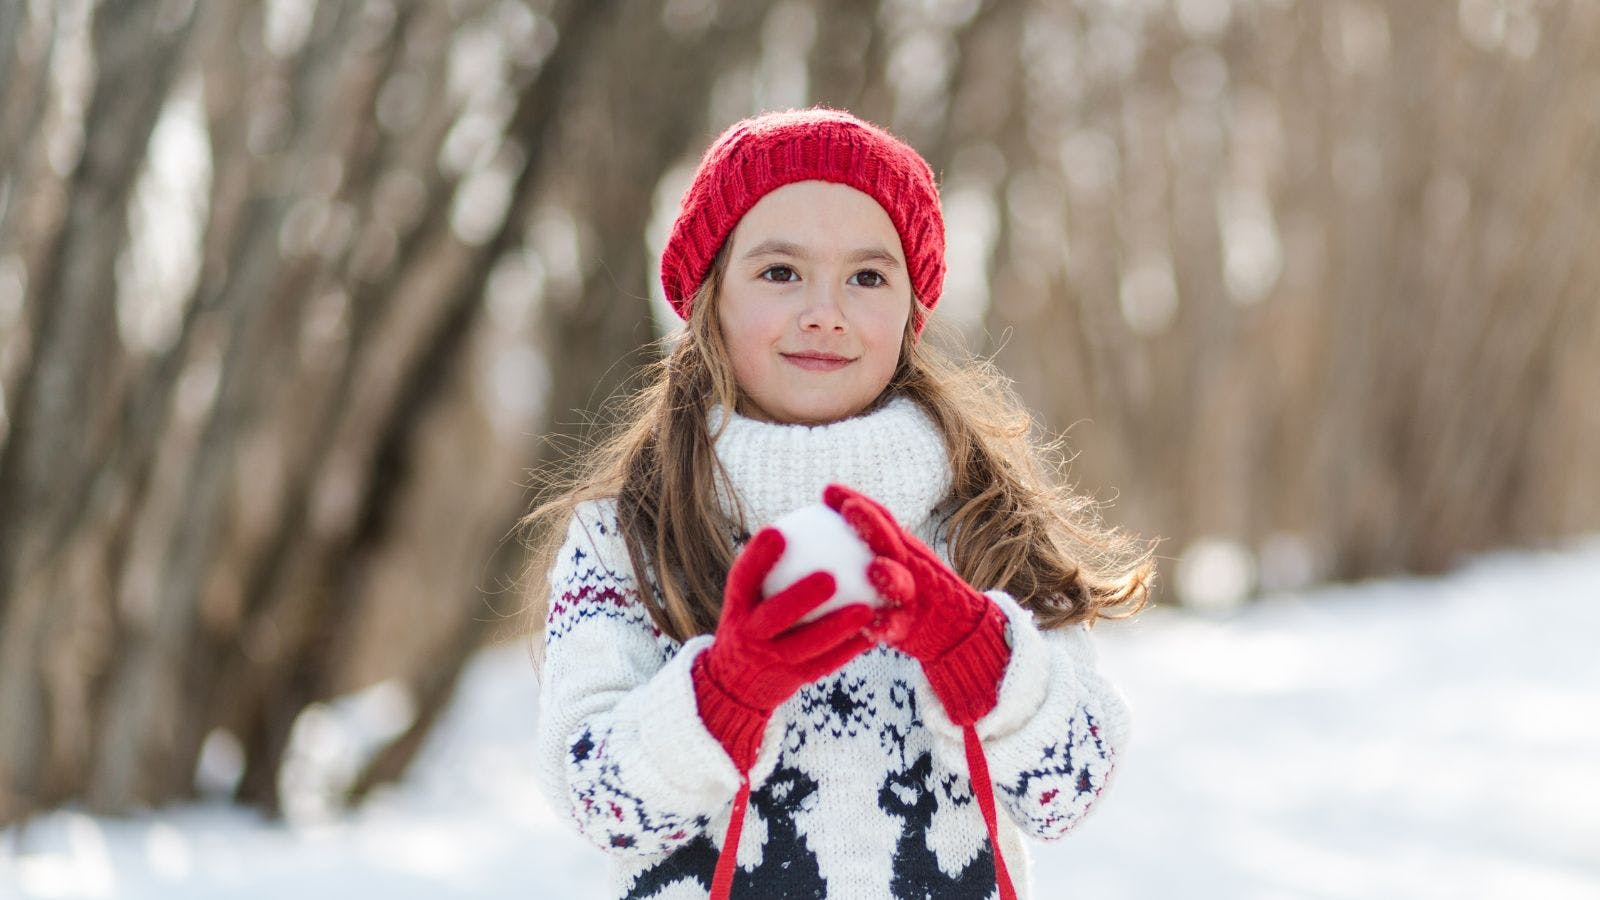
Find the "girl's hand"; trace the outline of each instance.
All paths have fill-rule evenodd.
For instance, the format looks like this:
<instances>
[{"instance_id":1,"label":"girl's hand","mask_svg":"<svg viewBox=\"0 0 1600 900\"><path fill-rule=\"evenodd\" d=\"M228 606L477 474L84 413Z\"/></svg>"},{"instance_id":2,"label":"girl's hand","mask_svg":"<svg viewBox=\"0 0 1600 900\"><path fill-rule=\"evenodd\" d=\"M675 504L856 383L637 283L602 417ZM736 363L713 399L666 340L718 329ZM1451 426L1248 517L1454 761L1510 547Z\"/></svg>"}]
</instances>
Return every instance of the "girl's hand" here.
<instances>
[{"instance_id":1,"label":"girl's hand","mask_svg":"<svg viewBox=\"0 0 1600 900\"><path fill-rule=\"evenodd\" d=\"M760 596L761 584L785 549L785 537L770 526L757 532L735 560L728 575L718 627L712 645L695 659L692 669L699 713L709 731L720 741L741 772L749 772L758 754L763 733L773 710L804 685L830 673L876 643L868 629L875 612L865 604L855 604L795 628L796 621L835 593L834 577L822 571L811 574L764 600Z\"/></svg>"},{"instance_id":2,"label":"girl's hand","mask_svg":"<svg viewBox=\"0 0 1600 900\"><path fill-rule=\"evenodd\" d=\"M899 606L900 621L892 621L885 635L890 644L919 660L930 683L953 723L963 726L974 723L994 707L1010 651L1005 634L1007 623L1003 610L964 581L922 541L902 528L885 507L866 495L834 483L824 490L824 503L842 515L877 556L868 567L869 580L884 598Z\"/></svg>"}]
</instances>

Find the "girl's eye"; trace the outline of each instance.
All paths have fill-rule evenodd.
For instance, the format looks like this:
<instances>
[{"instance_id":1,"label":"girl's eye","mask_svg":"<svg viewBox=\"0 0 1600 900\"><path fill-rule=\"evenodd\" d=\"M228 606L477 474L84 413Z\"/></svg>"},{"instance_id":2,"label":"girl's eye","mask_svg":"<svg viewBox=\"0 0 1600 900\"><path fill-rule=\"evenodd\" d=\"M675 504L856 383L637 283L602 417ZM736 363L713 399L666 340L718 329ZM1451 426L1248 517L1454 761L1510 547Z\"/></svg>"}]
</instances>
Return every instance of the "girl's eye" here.
<instances>
[{"instance_id":1,"label":"girl's eye","mask_svg":"<svg viewBox=\"0 0 1600 900\"><path fill-rule=\"evenodd\" d=\"M773 265L762 271L760 277L764 280L773 281L777 283L788 283L797 279L797 275L791 267L784 265ZM883 286L886 282L885 277L875 270L861 270L855 276L865 276L870 280L860 286L872 288Z\"/></svg>"}]
</instances>

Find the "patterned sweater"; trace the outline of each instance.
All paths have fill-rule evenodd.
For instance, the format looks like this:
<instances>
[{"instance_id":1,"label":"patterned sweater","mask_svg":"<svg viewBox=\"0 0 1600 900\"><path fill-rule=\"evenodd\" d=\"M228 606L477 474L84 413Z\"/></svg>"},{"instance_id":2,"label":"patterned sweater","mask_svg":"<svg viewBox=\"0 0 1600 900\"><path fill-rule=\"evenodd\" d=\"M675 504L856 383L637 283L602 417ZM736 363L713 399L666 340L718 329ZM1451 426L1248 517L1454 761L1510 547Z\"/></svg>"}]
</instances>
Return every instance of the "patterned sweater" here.
<instances>
[{"instance_id":1,"label":"patterned sweater","mask_svg":"<svg viewBox=\"0 0 1600 900\"><path fill-rule=\"evenodd\" d=\"M656 630L644 604L660 600L631 567L611 501L580 506L550 576L552 600L546 627L537 745L540 780L556 808L567 810L579 831L609 854L615 898L706 898L740 778L732 762L698 717L690 663L714 638L703 634L680 644ZM742 828L733 898L989 898L997 895L992 848L968 778L961 731L949 721L914 659L881 645L799 691L774 712L751 778L750 808ZM1031 896L1023 834L1048 839L1063 837L1091 808L1109 779L1128 732L1128 710L1118 690L1097 672L1089 631L1083 625L1045 631L1003 590L987 593L1007 612L1012 651L995 710L977 723L999 807L1001 848L1020 896ZM899 397L862 416L819 427L765 423L734 414L715 448L733 483L733 495L718 486L723 509L741 514L751 531L802 505L818 502L827 482L845 483L883 502L900 522L948 558L939 530L951 475L942 437L915 401ZM712 434L726 414L712 410Z\"/></svg>"}]
</instances>

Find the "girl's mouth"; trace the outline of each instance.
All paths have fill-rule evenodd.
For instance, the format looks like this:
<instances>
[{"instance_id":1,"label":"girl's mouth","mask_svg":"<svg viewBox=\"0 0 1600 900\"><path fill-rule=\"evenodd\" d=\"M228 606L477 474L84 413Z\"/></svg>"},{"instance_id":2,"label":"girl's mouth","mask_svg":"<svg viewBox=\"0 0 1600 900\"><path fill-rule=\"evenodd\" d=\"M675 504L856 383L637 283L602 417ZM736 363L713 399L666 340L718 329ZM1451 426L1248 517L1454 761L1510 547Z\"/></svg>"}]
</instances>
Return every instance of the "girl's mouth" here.
<instances>
[{"instance_id":1,"label":"girl's mouth","mask_svg":"<svg viewBox=\"0 0 1600 900\"><path fill-rule=\"evenodd\" d=\"M825 353L801 353L797 354L783 353L782 356L790 363L805 370L819 372L828 372L835 371L851 363L853 359L835 354Z\"/></svg>"}]
</instances>

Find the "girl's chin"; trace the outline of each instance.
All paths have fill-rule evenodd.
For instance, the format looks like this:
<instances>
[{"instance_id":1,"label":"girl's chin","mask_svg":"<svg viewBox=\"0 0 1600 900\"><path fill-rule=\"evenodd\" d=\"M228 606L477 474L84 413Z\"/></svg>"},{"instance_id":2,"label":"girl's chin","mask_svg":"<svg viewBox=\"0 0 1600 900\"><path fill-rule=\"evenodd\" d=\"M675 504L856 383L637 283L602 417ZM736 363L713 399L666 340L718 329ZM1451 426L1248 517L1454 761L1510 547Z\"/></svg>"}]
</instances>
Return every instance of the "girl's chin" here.
<instances>
[{"instance_id":1,"label":"girl's chin","mask_svg":"<svg viewBox=\"0 0 1600 900\"><path fill-rule=\"evenodd\" d=\"M769 420L782 424L825 425L855 416L866 408L865 402L859 405L842 402L836 397L814 402L799 402L777 405L768 415Z\"/></svg>"}]
</instances>

